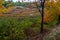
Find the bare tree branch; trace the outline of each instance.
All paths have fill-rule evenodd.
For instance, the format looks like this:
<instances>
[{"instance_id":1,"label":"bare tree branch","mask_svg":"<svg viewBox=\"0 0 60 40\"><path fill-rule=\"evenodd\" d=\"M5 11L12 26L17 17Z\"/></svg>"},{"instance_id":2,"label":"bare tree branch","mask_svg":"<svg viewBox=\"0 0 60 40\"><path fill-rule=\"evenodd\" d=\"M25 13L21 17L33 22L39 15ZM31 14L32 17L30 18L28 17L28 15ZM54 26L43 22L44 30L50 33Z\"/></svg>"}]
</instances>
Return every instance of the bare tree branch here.
<instances>
[{"instance_id":1,"label":"bare tree branch","mask_svg":"<svg viewBox=\"0 0 60 40\"><path fill-rule=\"evenodd\" d=\"M41 13L41 11L38 5L36 0L35 1L35 3L37 8L40 13Z\"/></svg>"}]
</instances>

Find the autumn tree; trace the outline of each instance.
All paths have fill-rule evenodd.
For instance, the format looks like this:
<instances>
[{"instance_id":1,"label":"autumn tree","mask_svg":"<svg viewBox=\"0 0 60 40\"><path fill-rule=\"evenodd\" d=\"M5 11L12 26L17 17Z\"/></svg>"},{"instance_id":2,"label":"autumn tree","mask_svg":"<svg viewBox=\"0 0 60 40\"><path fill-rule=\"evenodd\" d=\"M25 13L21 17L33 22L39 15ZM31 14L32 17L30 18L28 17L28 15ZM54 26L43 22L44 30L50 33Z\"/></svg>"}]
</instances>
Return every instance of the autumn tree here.
<instances>
[{"instance_id":1,"label":"autumn tree","mask_svg":"<svg viewBox=\"0 0 60 40\"><path fill-rule=\"evenodd\" d=\"M60 15L60 7L59 6L60 2L56 3L58 2L46 2L45 9L44 21L47 22L52 21L50 20L55 20L57 15Z\"/></svg>"},{"instance_id":2,"label":"autumn tree","mask_svg":"<svg viewBox=\"0 0 60 40\"><path fill-rule=\"evenodd\" d=\"M9 11L3 6L4 2L4 0L0 0L0 13L5 13Z\"/></svg>"},{"instance_id":3,"label":"autumn tree","mask_svg":"<svg viewBox=\"0 0 60 40\"><path fill-rule=\"evenodd\" d=\"M3 1L5 0L0 0L0 14L6 13L13 9L14 8L13 3L14 2L7 1L9 2Z\"/></svg>"}]
</instances>

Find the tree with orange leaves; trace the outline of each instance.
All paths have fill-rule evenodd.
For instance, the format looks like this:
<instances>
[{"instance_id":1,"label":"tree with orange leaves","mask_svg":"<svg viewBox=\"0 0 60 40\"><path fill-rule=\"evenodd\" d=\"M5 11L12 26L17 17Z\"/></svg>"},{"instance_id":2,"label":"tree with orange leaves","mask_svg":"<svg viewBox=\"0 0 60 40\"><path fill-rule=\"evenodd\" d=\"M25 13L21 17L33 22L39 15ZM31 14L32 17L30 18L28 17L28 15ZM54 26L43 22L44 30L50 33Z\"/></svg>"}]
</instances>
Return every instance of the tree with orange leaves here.
<instances>
[{"instance_id":1,"label":"tree with orange leaves","mask_svg":"<svg viewBox=\"0 0 60 40\"><path fill-rule=\"evenodd\" d=\"M57 15L60 15L60 7L59 6L60 2L56 3L58 2L46 2L45 9L44 20L44 22L48 22L54 20L55 20Z\"/></svg>"}]
</instances>

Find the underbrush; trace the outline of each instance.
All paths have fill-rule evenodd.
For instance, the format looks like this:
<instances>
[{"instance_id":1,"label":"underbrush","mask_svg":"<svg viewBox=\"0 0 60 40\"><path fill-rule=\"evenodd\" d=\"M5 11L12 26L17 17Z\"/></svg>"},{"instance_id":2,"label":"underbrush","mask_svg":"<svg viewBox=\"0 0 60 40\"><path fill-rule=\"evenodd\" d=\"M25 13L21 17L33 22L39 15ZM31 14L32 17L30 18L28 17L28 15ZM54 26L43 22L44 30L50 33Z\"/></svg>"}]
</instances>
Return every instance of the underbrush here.
<instances>
[{"instance_id":1,"label":"underbrush","mask_svg":"<svg viewBox=\"0 0 60 40\"><path fill-rule=\"evenodd\" d=\"M21 40L25 40L26 38L26 36L24 32L26 28L28 28L34 31L35 32L39 31L40 30L40 26L41 26L39 22L39 19L42 18L38 16L36 17L0 17L0 40L19 40L17 39ZM47 28L50 29L54 27L52 26L56 24L56 20L54 21L52 23L52 21L47 24L44 24L44 28Z\"/></svg>"}]
</instances>

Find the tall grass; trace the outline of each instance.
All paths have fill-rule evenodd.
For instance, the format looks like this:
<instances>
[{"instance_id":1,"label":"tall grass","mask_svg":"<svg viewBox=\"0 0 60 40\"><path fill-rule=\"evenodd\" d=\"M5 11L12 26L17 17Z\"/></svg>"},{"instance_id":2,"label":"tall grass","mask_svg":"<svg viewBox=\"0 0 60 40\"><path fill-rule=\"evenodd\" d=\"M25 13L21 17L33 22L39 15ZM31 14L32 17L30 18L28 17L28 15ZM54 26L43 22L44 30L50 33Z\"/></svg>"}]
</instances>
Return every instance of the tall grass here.
<instances>
[{"instance_id":1,"label":"tall grass","mask_svg":"<svg viewBox=\"0 0 60 40\"><path fill-rule=\"evenodd\" d=\"M26 36L25 37L24 31L26 28L30 28L35 31L39 31L40 30L40 26L39 19L42 18L38 16L36 17L32 17L34 18L28 17L0 17L0 40L11 40L9 39L14 40L19 40L17 39L21 40L25 40ZM49 28L51 28L51 26L54 27L51 25L55 24L56 22L56 20L52 22L49 22L46 26L44 23L44 27ZM34 24L33 25L33 23L34 23ZM33 26L34 26L34 27L33 28ZM55 23L54 23L54 22L55 22Z\"/></svg>"}]
</instances>

